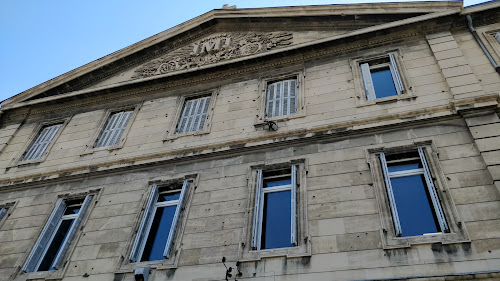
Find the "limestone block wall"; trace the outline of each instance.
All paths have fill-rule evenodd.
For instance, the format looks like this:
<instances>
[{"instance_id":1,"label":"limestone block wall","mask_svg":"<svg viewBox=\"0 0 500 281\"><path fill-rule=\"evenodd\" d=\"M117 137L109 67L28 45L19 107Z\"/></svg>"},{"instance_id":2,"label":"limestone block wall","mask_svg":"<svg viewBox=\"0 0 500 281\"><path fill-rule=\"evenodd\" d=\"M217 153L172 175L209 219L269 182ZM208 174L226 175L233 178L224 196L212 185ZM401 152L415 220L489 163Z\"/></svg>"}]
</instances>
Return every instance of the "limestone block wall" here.
<instances>
[{"instance_id":1,"label":"limestone block wall","mask_svg":"<svg viewBox=\"0 0 500 281\"><path fill-rule=\"evenodd\" d=\"M476 142L463 119L458 118L446 121L431 122L359 135L354 134L313 141L306 144L291 144L272 149L235 153L229 156L126 169L122 171L38 184L26 184L0 191L0 203L15 202L11 213L0 227L0 280L8 280L15 275L15 280L25 280L26 276L19 271L53 207L58 195L100 189L96 202L89 210L89 215L68 254L63 280L134 280L131 273L118 273L122 257L127 258L151 179L180 177L186 174L199 174L199 179L190 204L181 244L178 268L169 270L152 270L151 280L223 280L225 270L220 261L223 255L232 263L241 258L239 251L249 213L249 170L252 165L263 163L278 163L299 158L307 159L306 197L308 216L307 221L312 249L311 256L293 258L277 257L245 262L241 268L243 280L350 280L454 274L497 270L500 266L499 232L500 196L489 171L490 162ZM366 157L366 149L379 145L395 147L418 141L430 141L434 144L445 183L471 241L470 243L413 245L409 248L382 250L380 212L374 190L374 183Z\"/></svg>"}]
</instances>

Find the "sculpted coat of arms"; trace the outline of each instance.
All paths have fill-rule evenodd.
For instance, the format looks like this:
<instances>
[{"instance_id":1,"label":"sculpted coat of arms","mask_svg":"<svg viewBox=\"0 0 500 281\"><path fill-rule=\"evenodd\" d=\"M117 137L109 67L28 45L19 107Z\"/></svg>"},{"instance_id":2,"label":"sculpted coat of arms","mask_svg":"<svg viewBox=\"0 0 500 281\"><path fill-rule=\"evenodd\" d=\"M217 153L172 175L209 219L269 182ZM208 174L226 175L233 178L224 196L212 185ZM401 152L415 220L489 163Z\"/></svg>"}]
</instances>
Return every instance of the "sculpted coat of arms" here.
<instances>
[{"instance_id":1,"label":"sculpted coat of arms","mask_svg":"<svg viewBox=\"0 0 500 281\"><path fill-rule=\"evenodd\" d=\"M252 33L220 34L203 39L197 42L174 51L160 58L150 62L136 69L133 78L137 79L164 74L169 72L193 68L222 61L255 54L286 46L292 43L293 36L291 32L275 32L271 33Z\"/></svg>"}]
</instances>

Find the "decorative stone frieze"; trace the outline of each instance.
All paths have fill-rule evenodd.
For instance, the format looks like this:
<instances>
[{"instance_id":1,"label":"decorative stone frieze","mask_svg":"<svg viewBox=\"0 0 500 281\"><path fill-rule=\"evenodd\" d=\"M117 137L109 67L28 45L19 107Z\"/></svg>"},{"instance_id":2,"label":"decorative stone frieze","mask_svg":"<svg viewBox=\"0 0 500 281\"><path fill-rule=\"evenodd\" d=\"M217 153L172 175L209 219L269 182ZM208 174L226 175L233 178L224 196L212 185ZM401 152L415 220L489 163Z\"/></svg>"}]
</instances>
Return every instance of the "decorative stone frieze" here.
<instances>
[{"instance_id":1,"label":"decorative stone frieze","mask_svg":"<svg viewBox=\"0 0 500 281\"><path fill-rule=\"evenodd\" d=\"M167 73L169 72L188 69L232 59L251 55L290 45L294 35L290 32L274 32L272 33L252 33L220 34L209 37L188 45L140 67L136 70L133 79L143 78Z\"/></svg>"}]
</instances>

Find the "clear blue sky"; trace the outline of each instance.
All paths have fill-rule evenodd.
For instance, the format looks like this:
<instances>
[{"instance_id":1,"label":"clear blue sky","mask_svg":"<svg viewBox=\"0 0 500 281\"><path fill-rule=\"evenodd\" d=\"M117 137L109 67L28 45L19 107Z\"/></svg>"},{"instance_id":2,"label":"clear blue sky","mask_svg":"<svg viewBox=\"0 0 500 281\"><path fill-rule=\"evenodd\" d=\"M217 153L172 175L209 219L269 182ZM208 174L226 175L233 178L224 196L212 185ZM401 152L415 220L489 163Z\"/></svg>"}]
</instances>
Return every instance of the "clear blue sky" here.
<instances>
[{"instance_id":1,"label":"clear blue sky","mask_svg":"<svg viewBox=\"0 0 500 281\"><path fill-rule=\"evenodd\" d=\"M188 20L214 9L220 8L226 3L242 8L328 4L362 3L373 2L395 2L391 1L315 0L276 0L272 1L258 0L247 1L239 0L193 0L189 1L161 0L140 1L136 0L95 0L79 1L57 0L42 1L30 0L2 0L0 6L0 102L5 99L62 74ZM486 1L480 0L466 0L465 7Z\"/></svg>"}]
</instances>

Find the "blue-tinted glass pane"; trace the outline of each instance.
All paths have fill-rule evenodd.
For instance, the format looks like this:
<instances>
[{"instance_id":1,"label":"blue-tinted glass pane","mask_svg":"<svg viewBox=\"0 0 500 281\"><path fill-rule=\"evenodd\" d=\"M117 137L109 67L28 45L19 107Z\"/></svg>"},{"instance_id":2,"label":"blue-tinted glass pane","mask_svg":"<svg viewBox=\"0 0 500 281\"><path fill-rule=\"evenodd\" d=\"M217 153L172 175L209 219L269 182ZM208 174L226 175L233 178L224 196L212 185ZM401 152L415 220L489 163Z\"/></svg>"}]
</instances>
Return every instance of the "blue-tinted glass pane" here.
<instances>
[{"instance_id":1,"label":"blue-tinted glass pane","mask_svg":"<svg viewBox=\"0 0 500 281\"><path fill-rule=\"evenodd\" d=\"M418 160L411 163L410 162L398 163L393 164L389 163L388 164L388 172L393 172L409 170L413 169L417 169L422 168L420 161L419 162Z\"/></svg>"},{"instance_id":2,"label":"blue-tinted glass pane","mask_svg":"<svg viewBox=\"0 0 500 281\"><path fill-rule=\"evenodd\" d=\"M421 235L427 233L432 233L439 232L439 228L437 222L432 206L431 200L428 194L423 174L405 177L393 178L391 180L393 191L400 222L402 229L402 236L410 236Z\"/></svg>"},{"instance_id":3,"label":"blue-tinted glass pane","mask_svg":"<svg viewBox=\"0 0 500 281\"><path fill-rule=\"evenodd\" d=\"M178 200L180 197L180 191L176 193L169 193L161 194L159 195L158 202L163 202L167 201Z\"/></svg>"},{"instance_id":4,"label":"blue-tinted glass pane","mask_svg":"<svg viewBox=\"0 0 500 281\"><path fill-rule=\"evenodd\" d=\"M289 185L291 184L291 180L289 176L285 179L281 179L273 181L265 181L264 184L264 188L269 187L280 186L285 185Z\"/></svg>"},{"instance_id":5,"label":"blue-tinted glass pane","mask_svg":"<svg viewBox=\"0 0 500 281\"><path fill-rule=\"evenodd\" d=\"M164 259L163 254L165 248L172 222L177 206L168 206L166 207L161 207L157 208L154 219L152 223L146 244L142 256L141 261L149 261L160 260Z\"/></svg>"},{"instance_id":6,"label":"blue-tinted glass pane","mask_svg":"<svg viewBox=\"0 0 500 281\"><path fill-rule=\"evenodd\" d=\"M53 265L54 260L60 250L64 240L66 237L70 228L74 221L74 219L69 220L62 220L62 221L54 237L51 242L49 247L44 257L43 258L37 271L50 271L54 270Z\"/></svg>"},{"instance_id":7,"label":"blue-tinted glass pane","mask_svg":"<svg viewBox=\"0 0 500 281\"><path fill-rule=\"evenodd\" d=\"M291 234L291 195L290 191L280 191L276 192L265 193L264 197L262 235L261 241L262 243L261 248L266 249L292 247L290 238Z\"/></svg>"},{"instance_id":8,"label":"blue-tinted glass pane","mask_svg":"<svg viewBox=\"0 0 500 281\"><path fill-rule=\"evenodd\" d=\"M397 93L391 72L388 66L387 67L379 68L371 70L371 73L373 84L375 91L376 98L380 98L397 95Z\"/></svg>"}]
</instances>

